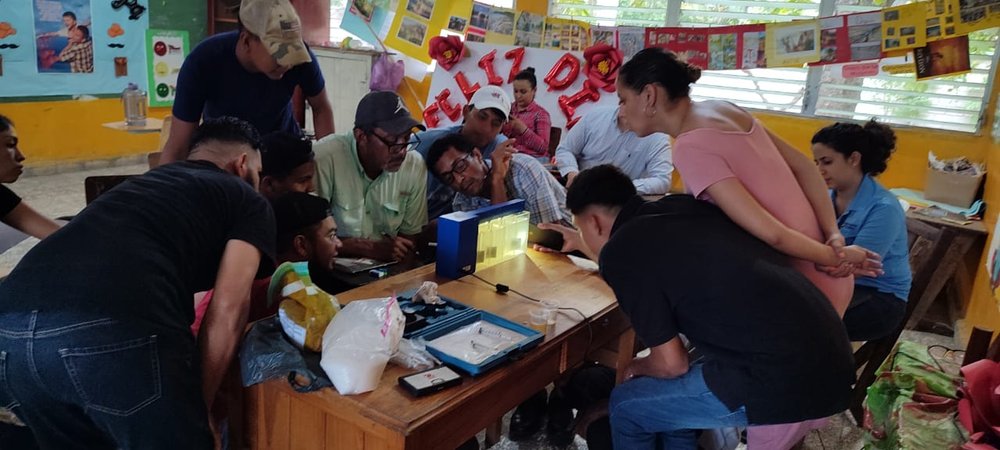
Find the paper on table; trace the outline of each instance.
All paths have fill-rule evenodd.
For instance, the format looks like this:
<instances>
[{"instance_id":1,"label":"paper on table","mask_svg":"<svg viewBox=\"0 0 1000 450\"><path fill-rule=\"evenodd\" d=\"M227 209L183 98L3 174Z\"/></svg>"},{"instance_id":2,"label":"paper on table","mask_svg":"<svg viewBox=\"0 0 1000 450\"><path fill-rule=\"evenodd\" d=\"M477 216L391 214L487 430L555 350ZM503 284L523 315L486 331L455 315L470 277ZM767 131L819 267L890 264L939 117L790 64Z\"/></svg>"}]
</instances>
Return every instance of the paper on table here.
<instances>
[{"instance_id":1,"label":"paper on table","mask_svg":"<svg viewBox=\"0 0 1000 450\"><path fill-rule=\"evenodd\" d=\"M572 255L566 255L576 266L582 269L590 271L598 271L599 267L597 263L588 259L579 257Z\"/></svg>"}]
</instances>

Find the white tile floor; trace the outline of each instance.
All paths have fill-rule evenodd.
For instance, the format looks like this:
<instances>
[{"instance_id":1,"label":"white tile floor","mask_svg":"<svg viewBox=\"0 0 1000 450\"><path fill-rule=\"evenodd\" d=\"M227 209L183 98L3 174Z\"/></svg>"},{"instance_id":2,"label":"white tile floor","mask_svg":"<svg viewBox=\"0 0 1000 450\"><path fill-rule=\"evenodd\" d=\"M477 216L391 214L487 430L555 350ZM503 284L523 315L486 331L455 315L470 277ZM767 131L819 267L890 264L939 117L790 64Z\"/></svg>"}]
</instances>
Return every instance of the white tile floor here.
<instances>
[{"instance_id":1,"label":"white tile floor","mask_svg":"<svg viewBox=\"0 0 1000 450\"><path fill-rule=\"evenodd\" d=\"M10 187L34 208L51 217L76 215L85 205L84 180L88 176L107 175L140 174L147 170L146 164L134 164L137 158L81 163L76 166L80 170L68 171L64 168L31 171ZM856 450L862 448L862 430L855 426L852 418L846 412L833 418L826 428L811 433L806 439L804 448L812 450ZM0 254L0 274L9 271L31 247L37 243L36 239L28 238ZM540 433L530 442L515 443L505 438L491 448L495 450L546 450L554 448L547 445L544 435ZM952 338L928 333L904 332L903 338L928 345L937 344L952 348L958 347ZM576 442L565 448L583 450L587 449L585 441L577 436ZM505 417L505 432L508 425L510 414ZM957 372L957 365L952 368ZM481 433L480 442L484 439Z\"/></svg>"}]
</instances>

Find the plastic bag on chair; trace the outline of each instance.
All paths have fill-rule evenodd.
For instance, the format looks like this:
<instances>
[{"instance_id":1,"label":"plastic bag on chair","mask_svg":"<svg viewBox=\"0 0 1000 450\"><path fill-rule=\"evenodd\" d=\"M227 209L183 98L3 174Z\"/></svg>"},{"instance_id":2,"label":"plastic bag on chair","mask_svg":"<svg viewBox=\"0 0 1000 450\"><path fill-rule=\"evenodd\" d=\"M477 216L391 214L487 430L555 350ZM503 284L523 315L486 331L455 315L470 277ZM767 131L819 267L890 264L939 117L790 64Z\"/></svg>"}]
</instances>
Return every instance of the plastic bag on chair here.
<instances>
[{"instance_id":1,"label":"plastic bag on chair","mask_svg":"<svg viewBox=\"0 0 1000 450\"><path fill-rule=\"evenodd\" d=\"M373 64L371 71L371 76L369 86L372 91L396 91L402 81L405 71L405 65L403 61L393 61L392 57L387 53L383 53Z\"/></svg>"},{"instance_id":2,"label":"plastic bag on chair","mask_svg":"<svg viewBox=\"0 0 1000 450\"><path fill-rule=\"evenodd\" d=\"M353 301L347 304L332 320L325 331L323 338L321 365L339 393L345 395L357 394L370 391L376 388L386 365L391 357L398 349L404 328L405 318L394 296L389 298Z\"/></svg>"}]
</instances>

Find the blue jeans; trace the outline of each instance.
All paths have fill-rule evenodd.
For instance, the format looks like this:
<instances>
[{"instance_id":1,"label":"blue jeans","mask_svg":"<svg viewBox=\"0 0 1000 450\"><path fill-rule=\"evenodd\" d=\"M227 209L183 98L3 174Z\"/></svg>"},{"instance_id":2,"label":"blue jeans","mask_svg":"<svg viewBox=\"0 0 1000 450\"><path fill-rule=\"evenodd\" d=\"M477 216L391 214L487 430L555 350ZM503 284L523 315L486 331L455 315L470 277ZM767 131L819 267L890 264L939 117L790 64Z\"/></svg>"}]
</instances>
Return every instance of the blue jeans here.
<instances>
[{"instance_id":1,"label":"blue jeans","mask_svg":"<svg viewBox=\"0 0 1000 450\"><path fill-rule=\"evenodd\" d=\"M685 375L672 379L641 377L625 382L614 389L611 395L609 409L614 448L631 450L646 449L693 450L697 448L696 430L744 426L748 425L744 406L731 412L705 384L701 364L693 364Z\"/></svg>"},{"instance_id":2,"label":"blue jeans","mask_svg":"<svg viewBox=\"0 0 1000 450\"><path fill-rule=\"evenodd\" d=\"M197 353L191 333L152 328L104 317L55 311L0 314L0 406L10 409L31 429L41 449L211 449L213 444L202 394Z\"/></svg>"}]
</instances>

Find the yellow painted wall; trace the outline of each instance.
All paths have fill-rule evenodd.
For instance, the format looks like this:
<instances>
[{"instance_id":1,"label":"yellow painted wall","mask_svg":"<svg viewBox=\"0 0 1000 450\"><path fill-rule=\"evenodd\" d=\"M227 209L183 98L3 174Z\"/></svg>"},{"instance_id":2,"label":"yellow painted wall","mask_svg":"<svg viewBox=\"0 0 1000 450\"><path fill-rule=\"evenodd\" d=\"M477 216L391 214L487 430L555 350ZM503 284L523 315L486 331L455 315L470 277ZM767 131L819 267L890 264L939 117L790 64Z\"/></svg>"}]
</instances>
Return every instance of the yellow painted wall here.
<instances>
[{"instance_id":1,"label":"yellow painted wall","mask_svg":"<svg viewBox=\"0 0 1000 450\"><path fill-rule=\"evenodd\" d=\"M103 123L122 121L125 115L119 99L98 99L87 101L74 100L14 103L0 103L0 113L13 119L21 143L20 147L27 159L25 163L28 167L83 160L102 159L141 154L157 151L158 133L132 134L103 127ZM149 117L161 118L170 113L168 108L154 108L149 111Z\"/></svg>"}]
</instances>

